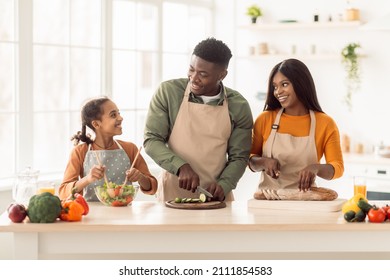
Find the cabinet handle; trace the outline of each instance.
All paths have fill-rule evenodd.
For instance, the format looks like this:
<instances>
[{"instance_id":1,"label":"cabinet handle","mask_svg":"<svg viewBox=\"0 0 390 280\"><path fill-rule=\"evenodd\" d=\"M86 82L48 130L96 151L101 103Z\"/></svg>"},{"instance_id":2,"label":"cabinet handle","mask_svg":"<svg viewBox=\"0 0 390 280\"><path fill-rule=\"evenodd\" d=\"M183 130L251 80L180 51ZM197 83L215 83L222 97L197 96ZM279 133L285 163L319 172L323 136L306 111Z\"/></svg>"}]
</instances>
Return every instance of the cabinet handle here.
<instances>
[{"instance_id":1,"label":"cabinet handle","mask_svg":"<svg viewBox=\"0 0 390 280\"><path fill-rule=\"evenodd\" d=\"M387 173L387 171L385 170L377 170L377 174L381 174L386 175Z\"/></svg>"}]
</instances>

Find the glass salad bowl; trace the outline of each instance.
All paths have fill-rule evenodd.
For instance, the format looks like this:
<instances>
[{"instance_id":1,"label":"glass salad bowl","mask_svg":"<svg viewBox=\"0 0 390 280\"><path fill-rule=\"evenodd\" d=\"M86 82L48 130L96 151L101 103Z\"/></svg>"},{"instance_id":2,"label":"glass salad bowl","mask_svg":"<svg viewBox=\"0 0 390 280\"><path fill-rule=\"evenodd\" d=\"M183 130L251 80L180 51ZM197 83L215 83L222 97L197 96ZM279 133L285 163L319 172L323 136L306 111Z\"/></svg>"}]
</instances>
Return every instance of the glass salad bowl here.
<instances>
[{"instance_id":1,"label":"glass salad bowl","mask_svg":"<svg viewBox=\"0 0 390 280\"><path fill-rule=\"evenodd\" d=\"M109 182L107 187L107 184L100 186L95 187L95 193L98 198L100 202L107 206L112 206L114 207L131 205L132 202L135 198L137 194L139 189L139 185L134 184L130 185L125 185L125 186L114 184L116 183Z\"/></svg>"}]
</instances>

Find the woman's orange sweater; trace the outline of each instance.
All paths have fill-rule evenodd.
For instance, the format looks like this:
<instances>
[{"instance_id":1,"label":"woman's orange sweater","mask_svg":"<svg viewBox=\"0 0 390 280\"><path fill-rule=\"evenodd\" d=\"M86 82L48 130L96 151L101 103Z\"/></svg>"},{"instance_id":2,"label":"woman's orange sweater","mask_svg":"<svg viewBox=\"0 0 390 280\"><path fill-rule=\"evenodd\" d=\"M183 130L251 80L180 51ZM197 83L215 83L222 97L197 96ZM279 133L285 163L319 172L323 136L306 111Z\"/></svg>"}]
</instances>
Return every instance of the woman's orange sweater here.
<instances>
[{"instance_id":1,"label":"woman's orange sweater","mask_svg":"<svg viewBox=\"0 0 390 280\"><path fill-rule=\"evenodd\" d=\"M339 178L343 175L344 169L343 158L340 143L340 136L338 128L336 124L332 118L324 113L319 112L315 112L316 123L315 138L318 162L320 162L322 157L325 155L325 161L333 166L335 171L333 179ZM252 138L251 156L256 155L262 156L262 150L264 145L270 134L272 125L279 110L275 110L273 111L264 111L256 118L253 129ZM308 136L310 128L310 116L309 114L302 116L294 116L283 113L280 120L278 131L278 133L285 133L297 137Z\"/></svg>"}]
</instances>

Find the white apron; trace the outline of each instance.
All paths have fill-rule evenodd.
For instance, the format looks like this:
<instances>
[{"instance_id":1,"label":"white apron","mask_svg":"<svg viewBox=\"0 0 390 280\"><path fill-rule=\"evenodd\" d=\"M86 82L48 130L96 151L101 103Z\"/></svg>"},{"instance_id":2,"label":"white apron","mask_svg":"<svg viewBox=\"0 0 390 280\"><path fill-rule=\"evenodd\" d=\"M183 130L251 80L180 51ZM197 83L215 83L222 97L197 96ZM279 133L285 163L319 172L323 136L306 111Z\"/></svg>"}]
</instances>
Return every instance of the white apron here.
<instances>
[{"instance_id":1,"label":"white apron","mask_svg":"<svg viewBox=\"0 0 390 280\"><path fill-rule=\"evenodd\" d=\"M293 188L298 188L299 184L299 172L310 164L318 163L316 146L315 143L315 135L316 121L314 113L311 109L310 112L310 116L311 122L309 135L304 137L295 137L289 134L278 133L277 131L282 113L284 109L282 108L278 113L275 119L270 135L265 144L263 151L263 157L274 158L278 160L280 164L280 173L279 178L275 179L268 175L263 170L258 188L270 189Z\"/></svg>"},{"instance_id":2,"label":"white apron","mask_svg":"<svg viewBox=\"0 0 390 280\"><path fill-rule=\"evenodd\" d=\"M119 149L111 150L91 150L91 145L88 146L88 150L86 154L83 166L84 172L85 177L89 172L93 166L99 164L95 153L98 153L101 162L106 168L106 174L108 181L113 182L117 184L122 184L125 179L125 172L129 169L131 165L129 157L118 142L114 140L119 147ZM94 182L85 187L84 192L84 196L87 201L99 201L94 191L94 186L101 186L105 183L103 178Z\"/></svg>"},{"instance_id":3,"label":"white apron","mask_svg":"<svg viewBox=\"0 0 390 280\"><path fill-rule=\"evenodd\" d=\"M218 106L189 102L190 85L188 84L174 125L168 143L169 148L176 154L184 160L189 163L192 168L198 175L200 179L200 186L206 186L211 183L216 181L226 165L227 159L227 145L231 132L231 125L226 95L222 106ZM189 197L194 198L199 197L199 193L195 193L179 187L179 181L177 176L163 170L159 180L159 189L157 194L158 200L163 201L173 200L177 197ZM233 200L233 196L231 192L226 195L225 200Z\"/></svg>"}]
</instances>

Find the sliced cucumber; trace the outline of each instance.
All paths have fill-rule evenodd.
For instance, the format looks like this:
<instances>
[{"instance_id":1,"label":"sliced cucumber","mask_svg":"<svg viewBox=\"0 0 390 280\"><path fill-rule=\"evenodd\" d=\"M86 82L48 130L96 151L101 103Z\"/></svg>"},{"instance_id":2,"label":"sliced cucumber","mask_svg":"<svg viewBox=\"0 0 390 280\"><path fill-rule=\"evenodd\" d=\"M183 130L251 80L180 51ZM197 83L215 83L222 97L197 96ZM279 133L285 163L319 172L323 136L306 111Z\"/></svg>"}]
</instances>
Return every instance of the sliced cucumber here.
<instances>
[{"instance_id":1,"label":"sliced cucumber","mask_svg":"<svg viewBox=\"0 0 390 280\"><path fill-rule=\"evenodd\" d=\"M205 194L204 193L200 193L199 198L200 202L204 203L205 202L207 201L207 198Z\"/></svg>"}]
</instances>

